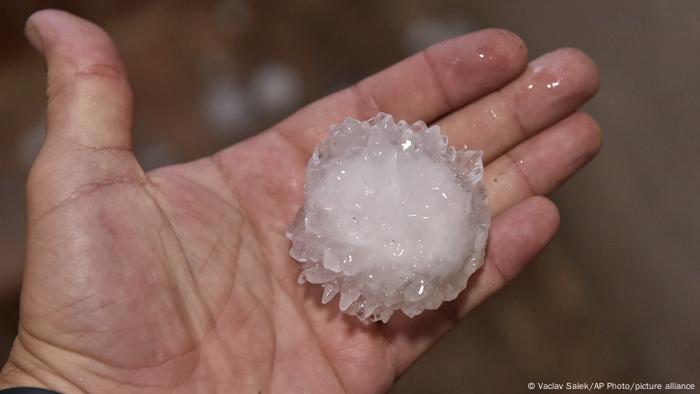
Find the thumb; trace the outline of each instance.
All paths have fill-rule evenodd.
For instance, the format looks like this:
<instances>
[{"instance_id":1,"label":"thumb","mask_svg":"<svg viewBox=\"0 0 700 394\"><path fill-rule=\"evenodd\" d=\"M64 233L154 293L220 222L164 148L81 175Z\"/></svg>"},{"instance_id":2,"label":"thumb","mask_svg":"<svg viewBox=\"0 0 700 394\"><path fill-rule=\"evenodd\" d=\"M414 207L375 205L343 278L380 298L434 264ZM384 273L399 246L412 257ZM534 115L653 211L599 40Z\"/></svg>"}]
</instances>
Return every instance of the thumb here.
<instances>
[{"instance_id":1,"label":"thumb","mask_svg":"<svg viewBox=\"0 0 700 394\"><path fill-rule=\"evenodd\" d=\"M125 68L114 45L104 31L92 23L65 12L56 10L42 10L32 15L27 22L25 32L30 42L44 58L47 66L47 132L44 144L30 172L28 183L28 190L30 214L40 214L54 208L60 202L78 195L82 189L111 183L142 179L144 175L132 153L131 131L132 111L132 94L127 79Z\"/></svg>"}]
</instances>

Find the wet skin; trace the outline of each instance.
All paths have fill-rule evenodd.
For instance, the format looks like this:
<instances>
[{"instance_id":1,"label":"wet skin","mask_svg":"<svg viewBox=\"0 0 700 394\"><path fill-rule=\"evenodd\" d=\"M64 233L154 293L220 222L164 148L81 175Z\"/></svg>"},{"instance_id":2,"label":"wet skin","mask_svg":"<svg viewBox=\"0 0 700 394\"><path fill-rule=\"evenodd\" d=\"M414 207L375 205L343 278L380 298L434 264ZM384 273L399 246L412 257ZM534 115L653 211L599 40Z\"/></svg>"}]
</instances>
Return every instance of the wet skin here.
<instances>
[{"instance_id":1,"label":"wet skin","mask_svg":"<svg viewBox=\"0 0 700 394\"><path fill-rule=\"evenodd\" d=\"M557 207L544 197L593 157L600 148L600 130L591 116L574 112L597 90L597 73L592 61L578 50L560 49L528 62L525 46L517 36L503 30L485 30L442 42L344 90L313 103L268 130L201 160L144 172L131 151L131 92L117 50L99 27L62 11L42 11L29 18L26 35L48 63L47 137L28 179L28 238L18 337L0 377L0 387L19 385L44 386L67 392L301 392L383 392L424 352L478 304L507 283L547 244L558 227ZM337 305L321 306L318 288L296 285L299 268L289 257L285 229L302 202L304 166L313 147L331 124L349 116L368 119L379 111L391 113L398 119L421 120L439 124L455 145L484 150L487 162L485 177L493 219L485 264L458 299L410 320L397 313L388 324L364 324L337 311Z\"/></svg>"}]
</instances>

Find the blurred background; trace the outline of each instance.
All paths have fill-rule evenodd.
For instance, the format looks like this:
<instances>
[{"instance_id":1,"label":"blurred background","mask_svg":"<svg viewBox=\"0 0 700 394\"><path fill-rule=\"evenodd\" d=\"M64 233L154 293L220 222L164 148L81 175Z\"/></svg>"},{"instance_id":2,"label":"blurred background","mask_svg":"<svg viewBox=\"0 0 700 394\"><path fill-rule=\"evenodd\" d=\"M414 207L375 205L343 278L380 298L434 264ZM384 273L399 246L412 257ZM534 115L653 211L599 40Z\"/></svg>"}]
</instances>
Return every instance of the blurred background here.
<instances>
[{"instance_id":1,"label":"blurred background","mask_svg":"<svg viewBox=\"0 0 700 394\"><path fill-rule=\"evenodd\" d=\"M549 248L510 286L478 308L395 385L393 392L521 392L530 381L585 382L604 381L700 384L700 7L700 1L538 1L514 2L433 0L353 1L226 0L190 1L24 1L0 1L0 265L0 361L5 360L15 333L24 241L24 182L43 137L45 76L42 63L23 38L23 22L32 11L50 6L65 9L99 23L113 37L127 64L136 99L134 132L137 155L146 169L205 156L266 128L308 102L339 89L437 41L485 27L505 27L520 35L528 45L531 59L560 46L580 47L598 63L601 76L600 94L584 108L598 119L604 131L604 150L594 162L552 196L561 209L561 231Z\"/></svg>"}]
</instances>

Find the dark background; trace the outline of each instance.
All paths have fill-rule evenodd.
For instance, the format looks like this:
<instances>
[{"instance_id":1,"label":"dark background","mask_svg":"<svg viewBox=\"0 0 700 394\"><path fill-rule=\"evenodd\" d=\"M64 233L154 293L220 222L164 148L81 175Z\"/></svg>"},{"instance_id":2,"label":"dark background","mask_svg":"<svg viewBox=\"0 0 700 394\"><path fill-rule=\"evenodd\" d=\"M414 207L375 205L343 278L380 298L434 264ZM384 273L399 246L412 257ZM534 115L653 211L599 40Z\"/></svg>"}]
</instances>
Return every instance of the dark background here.
<instances>
[{"instance_id":1,"label":"dark background","mask_svg":"<svg viewBox=\"0 0 700 394\"><path fill-rule=\"evenodd\" d=\"M700 26L700 1L453 1L449 0L339 1L238 0L184 1L84 1L0 1L0 277L0 362L7 356L16 325L24 240L24 181L44 135L44 69L21 35L25 18L34 10L50 6L66 9L99 23L113 36L128 66L136 97L135 136L137 154L146 168L192 159L211 153L273 124L305 103L343 87L438 40L485 27L505 27L524 37L532 58L560 46L580 47L598 63L601 76L601 93L585 108L599 120L605 134L602 155L552 197L561 209L562 229L550 247L512 285L477 309L397 383L394 392L522 392L529 381L608 381L700 384Z\"/></svg>"}]
</instances>

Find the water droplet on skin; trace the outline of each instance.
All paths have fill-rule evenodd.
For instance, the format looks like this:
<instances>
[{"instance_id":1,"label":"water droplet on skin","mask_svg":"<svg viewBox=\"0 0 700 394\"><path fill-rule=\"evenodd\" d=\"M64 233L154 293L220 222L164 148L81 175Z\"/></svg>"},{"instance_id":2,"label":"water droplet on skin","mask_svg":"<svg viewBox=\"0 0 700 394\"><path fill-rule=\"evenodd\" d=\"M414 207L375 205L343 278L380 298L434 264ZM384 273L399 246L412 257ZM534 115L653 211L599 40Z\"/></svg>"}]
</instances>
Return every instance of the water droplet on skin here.
<instances>
[{"instance_id":1,"label":"water droplet on skin","mask_svg":"<svg viewBox=\"0 0 700 394\"><path fill-rule=\"evenodd\" d=\"M559 86L560 82L561 81L553 81L555 82L547 83L546 86L549 89L553 89Z\"/></svg>"},{"instance_id":2,"label":"water droplet on skin","mask_svg":"<svg viewBox=\"0 0 700 394\"><path fill-rule=\"evenodd\" d=\"M486 56L482 53L479 53L478 56L480 59L484 59L485 57Z\"/></svg>"},{"instance_id":3,"label":"water droplet on skin","mask_svg":"<svg viewBox=\"0 0 700 394\"><path fill-rule=\"evenodd\" d=\"M496 109L489 109L489 114L492 119L496 119L497 118L497 114L495 110Z\"/></svg>"},{"instance_id":4,"label":"water droplet on skin","mask_svg":"<svg viewBox=\"0 0 700 394\"><path fill-rule=\"evenodd\" d=\"M534 88L534 84L529 84L526 89L528 90L532 90Z\"/></svg>"}]
</instances>

